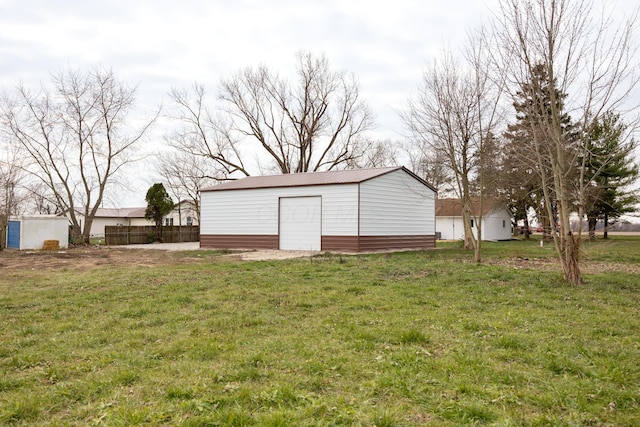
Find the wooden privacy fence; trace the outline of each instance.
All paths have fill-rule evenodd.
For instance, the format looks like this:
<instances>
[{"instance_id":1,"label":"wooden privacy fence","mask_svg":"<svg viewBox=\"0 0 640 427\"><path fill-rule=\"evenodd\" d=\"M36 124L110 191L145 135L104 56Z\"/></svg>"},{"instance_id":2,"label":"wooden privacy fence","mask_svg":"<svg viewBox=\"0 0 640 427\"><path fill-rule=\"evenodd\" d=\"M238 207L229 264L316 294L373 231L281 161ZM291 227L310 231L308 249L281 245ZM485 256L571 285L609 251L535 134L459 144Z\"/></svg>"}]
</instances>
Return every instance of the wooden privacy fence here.
<instances>
[{"instance_id":1,"label":"wooden privacy fence","mask_svg":"<svg viewBox=\"0 0 640 427\"><path fill-rule=\"evenodd\" d=\"M105 226L105 245L147 244L157 241L156 229L155 226ZM163 226L162 231L164 243L195 242L199 240L199 226Z\"/></svg>"}]
</instances>

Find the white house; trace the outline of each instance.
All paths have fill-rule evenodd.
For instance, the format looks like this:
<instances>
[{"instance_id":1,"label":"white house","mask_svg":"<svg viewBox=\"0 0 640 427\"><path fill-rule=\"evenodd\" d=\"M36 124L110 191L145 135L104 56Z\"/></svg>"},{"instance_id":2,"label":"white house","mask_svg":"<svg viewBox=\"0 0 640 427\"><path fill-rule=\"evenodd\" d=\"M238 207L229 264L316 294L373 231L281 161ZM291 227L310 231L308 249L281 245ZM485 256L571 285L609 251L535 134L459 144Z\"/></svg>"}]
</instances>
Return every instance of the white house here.
<instances>
[{"instance_id":1,"label":"white house","mask_svg":"<svg viewBox=\"0 0 640 427\"><path fill-rule=\"evenodd\" d=\"M482 211L482 240L489 241L510 240L512 233L511 227L513 218L510 212L503 203L497 202L493 200L484 200ZM462 216L462 205L460 199L438 199L436 203L436 229L441 239L446 240L460 240L464 239L464 230ZM477 216L480 212L479 203L479 199L473 199L471 209ZM472 221L472 229L477 238L477 227L473 218Z\"/></svg>"},{"instance_id":2,"label":"white house","mask_svg":"<svg viewBox=\"0 0 640 427\"><path fill-rule=\"evenodd\" d=\"M173 210L164 217L164 225L169 226L197 226L199 222L198 219L198 213L193 201L187 200L183 200L175 205Z\"/></svg>"},{"instance_id":3,"label":"white house","mask_svg":"<svg viewBox=\"0 0 640 427\"><path fill-rule=\"evenodd\" d=\"M204 248L261 248L295 250L328 250L357 252L390 249L426 249L435 247L435 189L404 167L291 174L271 176L250 177L224 183L201 190L201 211L200 246Z\"/></svg>"},{"instance_id":4,"label":"white house","mask_svg":"<svg viewBox=\"0 0 640 427\"><path fill-rule=\"evenodd\" d=\"M135 207L131 208L98 208L92 222L90 235L96 237L104 237L105 226L121 226L144 225L151 225L153 224L144 218L144 214L145 208ZM82 228L85 221L85 217L81 211L77 209L76 214Z\"/></svg>"},{"instance_id":5,"label":"white house","mask_svg":"<svg viewBox=\"0 0 640 427\"><path fill-rule=\"evenodd\" d=\"M145 219L145 207L132 207L128 208L98 208L94 217L91 228L90 236L99 237L104 236L105 226L153 226L155 222ZM175 225L198 225L198 220L196 210L192 202L185 200L176 204L172 211L164 217L163 224L168 226ZM77 209L76 214L82 225L85 219L81 211Z\"/></svg>"}]
</instances>

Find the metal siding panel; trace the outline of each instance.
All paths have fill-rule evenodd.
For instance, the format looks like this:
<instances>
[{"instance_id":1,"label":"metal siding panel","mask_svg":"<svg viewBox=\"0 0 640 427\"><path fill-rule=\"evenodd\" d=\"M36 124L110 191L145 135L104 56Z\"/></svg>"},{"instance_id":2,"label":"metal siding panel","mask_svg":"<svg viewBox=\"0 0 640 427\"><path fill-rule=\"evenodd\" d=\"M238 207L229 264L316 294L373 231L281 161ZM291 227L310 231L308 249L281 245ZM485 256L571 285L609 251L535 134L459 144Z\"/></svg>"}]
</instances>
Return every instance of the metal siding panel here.
<instances>
[{"instance_id":1,"label":"metal siding panel","mask_svg":"<svg viewBox=\"0 0 640 427\"><path fill-rule=\"evenodd\" d=\"M322 235L322 250L325 251L350 252L359 252L359 240L358 236L334 236Z\"/></svg>"},{"instance_id":2,"label":"metal siding panel","mask_svg":"<svg viewBox=\"0 0 640 427\"><path fill-rule=\"evenodd\" d=\"M322 218L322 198L319 196L307 196L303 197L286 197L280 198L279 221L280 224L279 229L279 248L285 250L321 250Z\"/></svg>"},{"instance_id":3,"label":"metal siding panel","mask_svg":"<svg viewBox=\"0 0 640 427\"><path fill-rule=\"evenodd\" d=\"M294 197L321 196L322 200L322 234L329 235L357 235L357 184L346 184L342 185L313 186L292 188L284 188L274 189L279 197Z\"/></svg>"},{"instance_id":4,"label":"metal siding panel","mask_svg":"<svg viewBox=\"0 0 640 427\"><path fill-rule=\"evenodd\" d=\"M335 185L283 188L219 191L204 192L201 196L201 233L216 235L221 234L278 235L278 201L280 197L322 196L322 227L323 233L333 235L357 235L358 218L357 189L357 183L347 185Z\"/></svg>"},{"instance_id":5,"label":"metal siding panel","mask_svg":"<svg viewBox=\"0 0 640 427\"><path fill-rule=\"evenodd\" d=\"M201 233L215 235L235 234L246 235L277 235L278 220L277 218L278 196L273 190L249 190L201 193Z\"/></svg>"},{"instance_id":6,"label":"metal siding panel","mask_svg":"<svg viewBox=\"0 0 640 427\"><path fill-rule=\"evenodd\" d=\"M403 170L398 170L360 184L361 188L360 236L426 235L435 235L435 192Z\"/></svg>"}]
</instances>

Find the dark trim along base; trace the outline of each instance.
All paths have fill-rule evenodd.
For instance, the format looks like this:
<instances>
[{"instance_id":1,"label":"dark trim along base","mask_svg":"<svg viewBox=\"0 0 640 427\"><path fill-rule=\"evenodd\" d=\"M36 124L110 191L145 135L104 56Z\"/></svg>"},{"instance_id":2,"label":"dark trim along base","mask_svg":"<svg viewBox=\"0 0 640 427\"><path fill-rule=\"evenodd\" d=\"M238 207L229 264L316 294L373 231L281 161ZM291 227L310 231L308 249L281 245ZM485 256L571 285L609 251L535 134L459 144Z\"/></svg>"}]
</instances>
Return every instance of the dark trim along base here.
<instances>
[{"instance_id":1,"label":"dark trim along base","mask_svg":"<svg viewBox=\"0 0 640 427\"><path fill-rule=\"evenodd\" d=\"M432 249L436 248L436 240L435 235L419 235L405 236L321 236L321 246L323 251L350 252L364 252L401 249L411 249L415 250ZM275 235L200 235L200 247L205 248L238 249L242 248L261 249L279 249L279 237Z\"/></svg>"},{"instance_id":2,"label":"dark trim along base","mask_svg":"<svg viewBox=\"0 0 640 427\"><path fill-rule=\"evenodd\" d=\"M233 249L231 248L240 249L279 249L279 240L278 235L205 235L201 234L200 237L200 248Z\"/></svg>"},{"instance_id":3,"label":"dark trim along base","mask_svg":"<svg viewBox=\"0 0 640 427\"><path fill-rule=\"evenodd\" d=\"M435 235L412 235L408 236L404 235L396 235L394 236L360 236L360 242L359 251L363 252L398 249L410 249L414 250L431 249L435 249L436 245Z\"/></svg>"}]
</instances>

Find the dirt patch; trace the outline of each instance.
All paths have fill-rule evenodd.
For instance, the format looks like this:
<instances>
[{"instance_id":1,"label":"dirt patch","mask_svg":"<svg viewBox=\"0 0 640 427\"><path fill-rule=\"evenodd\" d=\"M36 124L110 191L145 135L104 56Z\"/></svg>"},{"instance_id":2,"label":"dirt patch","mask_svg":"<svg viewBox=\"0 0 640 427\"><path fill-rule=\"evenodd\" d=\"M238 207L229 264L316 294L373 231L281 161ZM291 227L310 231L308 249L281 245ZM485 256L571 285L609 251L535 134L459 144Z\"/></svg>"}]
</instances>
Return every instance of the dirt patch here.
<instances>
[{"instance_id":1,"label":"dirt patch","mask_svg":"<svg viewBox=\"0 0 640 427\"><path fill-rule=\"evenodd\" d=\"M248 250L232 254L226 255L228 257L237 258L244 261L282 260L289 259L310 257L319 255L322 252L312 251L298 251L276 250Z\"/></svg>"},{"instance_id":2,"label":"dirt patch","mask_svg":"<svg viewBox=\"0 0 640 427\"><path fill-rule=\"evenodd\" d=\"M22 251L6 250L0 253L0 271L15 270L43 270L62 269L83 270L98 266L122 266L126 265L135 266L150 266L184 262L185 260L177 257L175 253L163 251L132 249L116 249L97 246L74 248L57 251Z\"/></svg>"},{"instance_id":3,"label":"dirt patch","mask_svg":"<svg viewBox=\"0 0 640 427\"><path fill-rule=\"evenodd\" d=\"M50 270L59 269L84 270L99 266L134 266L149 267L172 264L184 264L205 261L218 260L222 261L235 259L245 261L268 260L277 260L306 257L317 255L319 252L295 251L263 250L232 251L227 254L214 253L204 250L195 255L190 254L186 256L182 251L194 249L184 246L185 249L155 246L145 248L91 246L73 248L57 251L24 251L6 250L0 253L0 272L14 270Z\"/></svg>"}]
</instances>

